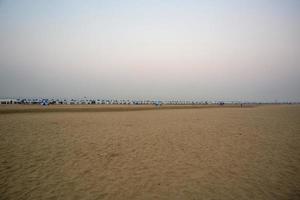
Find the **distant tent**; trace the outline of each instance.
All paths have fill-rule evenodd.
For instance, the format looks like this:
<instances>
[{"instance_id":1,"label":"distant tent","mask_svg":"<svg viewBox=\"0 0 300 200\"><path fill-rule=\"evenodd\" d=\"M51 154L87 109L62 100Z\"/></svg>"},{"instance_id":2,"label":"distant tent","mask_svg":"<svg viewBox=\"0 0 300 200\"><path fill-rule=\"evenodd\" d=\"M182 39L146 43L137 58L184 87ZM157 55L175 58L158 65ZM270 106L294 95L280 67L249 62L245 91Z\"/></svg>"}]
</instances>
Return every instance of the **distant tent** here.
<instances>
[{"instance_id":1,"label":"distant tent","mask_svg":"<svg viewBox=\"0 0 300 200\"><path fill-rule=\"evenodd\" d=\"M49 102L48 104L48 99L42 99L41 104L43 106L48 106Z\"/></svg>"}]
</instances>

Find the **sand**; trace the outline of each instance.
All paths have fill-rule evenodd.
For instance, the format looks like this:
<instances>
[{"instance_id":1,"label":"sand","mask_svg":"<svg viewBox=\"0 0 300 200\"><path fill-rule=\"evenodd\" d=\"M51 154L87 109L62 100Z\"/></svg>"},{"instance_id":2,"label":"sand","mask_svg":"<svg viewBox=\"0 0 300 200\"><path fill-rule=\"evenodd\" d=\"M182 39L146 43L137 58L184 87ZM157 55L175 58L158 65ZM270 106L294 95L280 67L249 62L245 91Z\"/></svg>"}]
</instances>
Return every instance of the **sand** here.
<instances>
[{"instance_id":1,"label":"sand","mask_svg":"<svg viewBox=\"0 0 300 200\"><path fill-rule=\"evenodd\" d=\"M240 104L228 104L221 106L216 104L200 105L164 105L160 106L150 105L97 105L53 105L46 106L36 105L27 105L18 104L14 105L0 105L0 114L7 114L24 113L59 112L110 112L133 111L150 110L154 110L161 109L159 110L170 109L193 109L198 108L196 109L205 108L220 108L222 107L227 108L240 107ZM246 107L254 107L250 104L244 105L242 106Z\"/></svg>"},{"instance_id":2,"label":"sand","mask_svg":"<svg viewBox=\"0 0 300 200\"><path fill-rule=\"evenodd\" d=\"M260 106L248 108L228 107L220 107L197 109L166 109L142 110L134 112L102 112L72 111L64 110L48 112L9 112L0 112L0 199L28 199L32 200L43 199L300 199L300 105L282 105L280 106ZM0 110L13 108L1 107Z\"/></svg>"}]
</instances>

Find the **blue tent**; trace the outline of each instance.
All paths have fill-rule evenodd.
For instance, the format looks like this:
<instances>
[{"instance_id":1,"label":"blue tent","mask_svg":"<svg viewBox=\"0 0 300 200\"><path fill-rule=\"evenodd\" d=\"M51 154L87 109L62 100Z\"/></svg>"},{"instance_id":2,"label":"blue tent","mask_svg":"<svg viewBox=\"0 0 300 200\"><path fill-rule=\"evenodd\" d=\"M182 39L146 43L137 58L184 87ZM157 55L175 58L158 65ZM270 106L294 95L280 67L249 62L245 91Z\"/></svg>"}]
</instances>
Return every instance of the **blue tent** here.
<instances>
[{"instance_id":1,"label":"blue tent","mask_svg":"<svg viewBox=\"0 0 300 200\"><path fill-rule=\"evenodd\" d=\"M46 106L48 106L49 102L48 103L48 99L42 99L41 104L41 105Z\"/></svg>"}]
</instances>

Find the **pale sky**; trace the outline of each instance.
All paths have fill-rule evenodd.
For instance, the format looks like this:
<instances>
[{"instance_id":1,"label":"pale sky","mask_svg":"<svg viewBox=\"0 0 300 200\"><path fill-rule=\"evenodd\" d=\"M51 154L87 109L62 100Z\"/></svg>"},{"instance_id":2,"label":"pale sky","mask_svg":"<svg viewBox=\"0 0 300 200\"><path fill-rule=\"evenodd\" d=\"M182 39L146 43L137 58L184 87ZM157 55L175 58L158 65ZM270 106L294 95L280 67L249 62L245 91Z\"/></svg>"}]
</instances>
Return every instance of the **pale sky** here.
<instances>
[{"instance_id":1,"label":"pale sky","mask_svg":"<svg viewBox=\"0 0 300 200\"><path fill-rule=\"evenodd\" d=\"M300 1L278 0L206 0L135 0L79 1L45 0L28 1L0 0L0 97L64 97L75 98L85 96L89 97L126 99L231 100L268 101L300 101Z\"/></svg>"}]
</instances>

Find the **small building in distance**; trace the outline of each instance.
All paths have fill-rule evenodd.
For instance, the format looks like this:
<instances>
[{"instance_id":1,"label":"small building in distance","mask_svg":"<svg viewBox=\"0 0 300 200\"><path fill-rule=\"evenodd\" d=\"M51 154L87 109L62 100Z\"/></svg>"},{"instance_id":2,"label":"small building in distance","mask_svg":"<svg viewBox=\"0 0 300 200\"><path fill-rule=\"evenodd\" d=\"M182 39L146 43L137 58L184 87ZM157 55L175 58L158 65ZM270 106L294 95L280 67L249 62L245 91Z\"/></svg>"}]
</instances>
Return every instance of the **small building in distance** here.
<instances>
[{"instance_id":1,"label":"small building in distance","mask_svg":"<svg viewBox=\"0 0 300 200\"><path fill-rule=\"evenodd\" d=\"M0 104L16 104L17 102L17 100L15 99L0 99Z\"/></svg>"}]
</instances>

